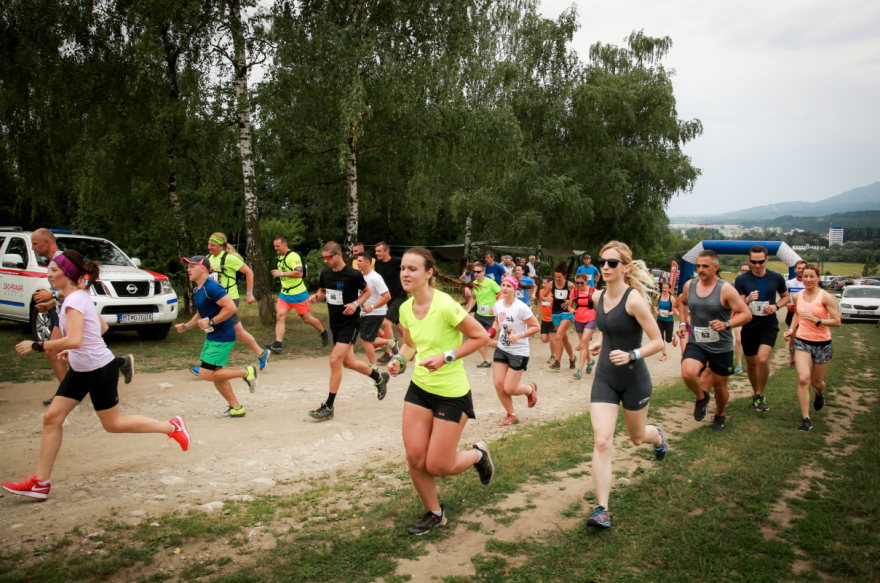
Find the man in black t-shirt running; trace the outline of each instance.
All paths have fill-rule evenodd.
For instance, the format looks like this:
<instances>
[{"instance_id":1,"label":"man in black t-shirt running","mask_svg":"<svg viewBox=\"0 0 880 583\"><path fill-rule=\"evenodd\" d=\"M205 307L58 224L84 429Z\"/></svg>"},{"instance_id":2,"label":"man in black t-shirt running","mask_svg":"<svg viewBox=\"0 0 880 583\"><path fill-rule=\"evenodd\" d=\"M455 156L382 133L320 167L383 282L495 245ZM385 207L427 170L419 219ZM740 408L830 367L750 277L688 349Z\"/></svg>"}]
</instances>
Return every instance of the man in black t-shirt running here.
<instances>
[{"instance_id":1,"label":"man in black t-shirt running","mask_svg":"<svg viewBox=\"0 0 880 583\"><path fill-rule=\"evenodd\" d=\"M307 300L313 304L326 298L334 346L330 356L331 375L328 399L317 409L308 413L312 418L321 421L333 418L335 398L342 380L342 367L350 369L372 378L377 389L379 401L385 397L387 390L387 383L390 377L388 373L379 373L366 364L356 359L353 352L353 346L357 339L360 322L360 310L371 294L362 273L345 264L338 244L331 241L323 245L322 256L327 267L320 274L318 291Z\"/></svg>"},{"instance_id":2,"label":"man in black t-shirt running","mask_svg":"<svg viewBox=\"0 0 880 583\"><path fill-rule=\"evenodd\" d=\"M373 268L383 279L391 295L391 299L387 305L387 311L383 325L386 339L394 337L403 338L404 332L399 320L399 308L408 299L408 295L401 285L400 278L400 271L401 259L391 257L388 243L381 241L375 245L376 261ZM386 347L386 353L378 359L376 363L387 365L393 355L392 350ZM392 324L398 327L397 333L392 331Z\"/></svg>"}]
</instances>

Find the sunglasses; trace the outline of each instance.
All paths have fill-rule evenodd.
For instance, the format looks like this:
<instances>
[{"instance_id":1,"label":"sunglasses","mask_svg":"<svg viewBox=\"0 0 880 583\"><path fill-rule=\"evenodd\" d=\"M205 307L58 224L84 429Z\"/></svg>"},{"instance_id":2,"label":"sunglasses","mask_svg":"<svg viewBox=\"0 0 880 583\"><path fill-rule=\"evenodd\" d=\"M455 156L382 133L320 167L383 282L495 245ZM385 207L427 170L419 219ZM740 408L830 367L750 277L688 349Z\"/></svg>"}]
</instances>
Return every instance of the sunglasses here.
<instances>
[{"instance_id":1,"label":"sunglasses","mask_svg":"<svg viewBox=\"0 0 880 583\"><path fill-rule=\"evenodd\" d=\"M329 260L333 258L337 254L332 254L334 255L322 255L323 259L325 260Z\"/></svg>"},{"instance_id":2,"label":"sunglasses","mask_svg":"<svg viewBox=\"0 0 880 583\"><path fill-rule=\"evenodd\" d=\"M612 269L616 269L619 264L623 264L626 265L627 263L621 260L613 259L608 259L600 258L596 261L600 267L604 267L606 264Z\"/></svg>"},{"instance_id":3,"label":"sunglasses","mask_svg":"<svg viewBox=\"0 0 880 583\"><path fill-rule=\"evenodd\" d=\"M578 283L578 285L587 285L588 283L589 282L580 281L576 283Z\"/></svg>"},{"instance_id":4,"label":"sunglasses","mask_svg":"<svg viewBox=\"0 0 880 583\"><path fill-rule=\"evenodd\" d=\"M472 272L476 274L479 273L484 273L484 271L482 270L475 270Z\"/></svg>"},{"instance_id":5,"label":"sunglasses","mask_svg":"<svg viewBox=\"0 0 880 583\"><path fill-rule=\"evenodd\" d=\"M765 260L749 260L751 264L756 265L761 265L765 263L766 262L766 258Z\"/></svg>"}]
</instances>

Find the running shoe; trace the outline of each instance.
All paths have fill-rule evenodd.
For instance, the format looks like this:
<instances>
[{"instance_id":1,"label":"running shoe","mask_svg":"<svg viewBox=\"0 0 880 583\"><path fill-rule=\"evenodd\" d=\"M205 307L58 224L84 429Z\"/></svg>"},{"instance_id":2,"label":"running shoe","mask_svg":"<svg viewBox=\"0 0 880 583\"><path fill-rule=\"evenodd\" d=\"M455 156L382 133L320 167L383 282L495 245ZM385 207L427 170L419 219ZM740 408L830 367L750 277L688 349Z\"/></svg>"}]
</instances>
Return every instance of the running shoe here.
<instances>
[{"instance_id":1,"label":"running shoe","mask_svg":"<svg viewBox=\"0 0 880 583\"><path fill-rule=\"evenodd\" d=\"M419 521L409 528L409 534L412 535L419 536L425 534L435 527L446 525L447 521L445 514L445 510L443 505L441 505L441 514L439 517L431 511L426 512Z\"/></svg>"},{"instance_id":2,"label":"running shoe","mask_svg":"<svg viewBox=\"0 0 880 583\"><path fill-rule=\"evenodd\" d=\"M308 412L309 416L316 420L321 421L332 419L334 415L334 410L332 407L328 407L326 403L322 403L318 409Z\"/></svg>"},{"instance_id":3,"label":"running shoe","mask_svg":"<svg viewBox=\"0 0 880 583\"><path fill-rule=\"evenodd\" d=\"M244 407L240 405L237 409L230 406L224 411L217 416L220 418L243 418L245 415L245 411Z\"/></svg>"},{"instance_id":4,"label":"running shoe","mask_svg":"<svg viewBox=\"0 0 880 583\"><path fill-rule=\"evenodd\" d=\"M255 366L249 366L245 368L246 373L246 377L244 379L249 389L250 393L254 393L257 387L258 382L257 379L257 370Z\"/></svg>"},{"instance_id":5,"label":"running shoe","mask_svg":"<svg viewBox=\"0 0 880 583\"><path fill-rule=\"evenodd\" d=\"M735 366L734 373L737 374L744 372L742 366L737 366L736 368Z\"/></svg>"},{"instance_id":6,"label":"running shoe","mask_svg":"<svg viewBox=\"0 0 880 583\"><path fill-rule=\"evenodd\" d=\"M551 355L547 361L547 364L552 364L557 361L556 360L555 356Z\"/></svg>"},{"instance_id":7,"label":"running shoe","mask_svg":"<svg viewBox=\"0 0 880 583\"><path fill-rule=\"evenodd\" d=\"M761 400L761 396L759 395L753 395L753 403L748 407L752 410L759 410L759 405Z\"/></svg>"},{"instance_id":8,"label":"running shoe","mask_svg":"<svg viewBox=\"0 0 880 583\"><path fill-rule=\"evenodd\" d=\"M123 376L125 384L130 384L134 373L134 359L133 355L129 354L123 357L122 357L124 361L123 365L119 369Z\"/></svg>"},{"instance_id":9,"label":"running shoe","mask_svg":"<svg viewBox=\"0 0 880 583\"><path fill-rule=\"evenodd\" d=\"M373 370L378 371L378 364L371 364L370 367Z\"/></svg>"},{"instance_id":10,"label":"running shoe","mask_svg":"<svg viewBox=\"0 0 880 583\"><path fill-rule=\"evenodd\" d=\"M789 366L790 369L794 369L796 368L796 364L795 361L790 361Z\"/></svg>"},{"instance_id":11,"label":"running shoe","mask_svg":"<svg viewBox=\"0 0 880 583\"><path fill-rule=\"evenodd\" d=\"M392 350L392 357L397 355L398 353L399 355L399 345L400 341L397 337L393 337L389 344L389 345Z\"/></svg>"},{"instance_id":12,"label":"running shoe","mask_svg":"<svg viewBox=\"0 0 880 583\"><path fill-rule=\"evenodd\" d=\"M42 404L45 406L49 406L54 398L54 396L52 397L48 398L50 399L43 400Z\"/></svg>"},{"instance_id":13,"label":"running shoe","mask_svg":"<svg viewBox=\"0 0 880 583\"><path fill-rule=\"evenodd\" d=\"M189 369L192 374L197 377L200 377L200 367L190 367Z\"/></svg>"},{"instance_id":14,"label":"running shoe","mask_svg":"<svg viewBox=\"0 0 880 583\"><path fill-rule=\"evenodd\" d=\"M760 395L760 402L758 403L757 410L760 412L764 412L769 411L769 407L767 403L766 396L764 395Z\"/></svg>"},{"instance_id":15,"label":"running shoe","mask_svg":"<svg viewBox=\"0 0 880 583\"><path fill-rule=\"evenodd\" d=\"M711 400L711 395L707 392L704 391L704 399L695 401L694 417L695 421L703 421L706 416L708 407Z\"/></svg>"},{"instance_id":16,"label":"running shoe","mask_svg":"<svg viewBox=\"0 0 880 583\"><path fill-rule=\"evenodd\" d=\"M816 393L814 400L813 406L815 411L819 411L823 409L825 405L825 398L824 394L820 395Z\"/></svg>"},{"instance_id":17,"label":"running shoe","mask_svg":"<svg viewBox=\"0 0 880 583\"><path fill-rule=\"evenodd\" d=\"M33 474L30 477L19 483L4 482L2 486L5 490L11 493L41 500L47 499L51 486L49 482L41 484Z\"/></svg>"},{"instance_id":18,"label":"running shoe","mask_svg":"<svg viewBox=\"0 0 880 583\"><path fill-rule=\"evenodd\" d=\"M668 446L664 436L661 428L657 425L657 430L661 437L662 442L661 446L652 448L655 456L658 461L664 460L668 452Z\"/></svg>"},{"instance_id":19,"label":"running shoe","mask_svg":"<svg viewBox=\"0 0 880 583\"><path fill-rule=\"evenodd\" d=\"M561 367L560 363L558 360L554 360L553 365L552 363L549 367L550 370L559 371Z\"/></svg>"},{"instance_id":20,"label":"running shoe","mask_svg":"<svg viewBox=\"0 0 880 583\"><path fill-rule=\"evenodd\" d=\"M587 374L591 374L594 365L594 361L592 360L587 363L586 375Z\"/></svg>"},{"instance_id":21,"label":"running shoe","mask_svg":"<svg viewBox=\"0 0 880 583\"><path fill-rule=\"evenodd\" d=\"M573 378L578 379L578 380L582 378L583 374L584 373L580 370L582 369L577 369L573 374Z\"/></svg>"},{"instance_id":22,"label":"running shoe","mask_svg":"<svg viewBox=\"0 0 880 583\"><path fill-rule=\"evenodd\" d=\"M377 359L377 364L387 365L390 361L392 357L392 355L386 353Z\"/></svg>"},{"instance_id":23,"label":"running shoe","mask_svg":"<svg viewBox=\"0 0 880 583\"><path fill-rule=\"evenodd\" d=\"M320 335L321 339L321 347L323 348L327 347L330 342L331 338L331 335L329 330L325 329Z\"/></svg>"},{"instance_id":24,"label":"running shoe","mask_svg":"<svg viewBox=\"0 0 880 583\"><path fill-rule=\"evenodd\" d=\"M269 349L264 349L263 354L258 358L259 364L259 370L262 371L266 367L270 354Z\"/></svg>"},{"instance_id":25,"label":"running shoe","mask_svg":"<svg viewBox=\"0 0 880 583\"><path fill-rule=\"evenodd\" d=\"M533 382L529 384L533 387L532 391L528 396L528 408L532 408L536 405L537 401L537 384Z\"/></svg>"},{"instance_id":26,"label":"running shoe","mask_svg":"<svg viewBox=\"0 0 880 583\"><path fill-rule=\"evenodd\" d=\"M667 355L665 354L663 354L660 359L661 363L662 362L667 360Z\"/></svg>"},{"instance_id":27,"label":"running shoe","mask_svg":"<svg viewBox=\"0 0 880 583\"><path fill-rule=\"evenodd\" d=\"M672 343L673 347L677 347L678 342L676 337L673 337Z\"/></svg>"},{"instance_id":28,"label":"running shoe","mask_svg":"<svg viewBox=\"0 0 880 583\"><path fill-rule=\"evenodd\" d=\"M377 389L377 394L378 400L383 400L387 393L387 384L390 379L390 374L386 372L382 372L380 376L380 381L374 383Z\"/></svg>"},{"instance_id":29,"label":"running shoe","mask_svg":"<svg viewBox=\"0 0 880 583\"><path fill-rule=\"evenodd\" d=\"M187 430L185 422L182 417L177 416L168 422L174 428L168 436L167 442L170 445L172 441L176 441L180 446L183 451L187 451L191 443L191 438Z\"/></svg>"},{"instance_id":30,"label":"running shoe","mask_svg":"<svg viewBox=\"0 0 880 583\"><path fill-rule=\"evenodd\" d=\"M575 370L576 368L576 361L574 360L570 360L570 364L569 369L571 370Z\"/></svg>"},{"instance_id":31,"label":"running shoe","mask_svg":"<svg viewBox=\"0 0 880 583\"><path fill-rule=\"evenodd\" d=\"M799 431L806 433L810 432L812 428L811 419L805 416L802 420L798 428ZM5 488L5 483L4 486Z\"/></svg>"},{"instance_id":32,"label":"running shoe","mask_svg":"<svg viewBox=\"0 0 880 583\"><path fill-rule=\"evenodd\" d=\"M484 361L484 362L476 366L476 368L491 368L492 365L487 361Z\"/></svg>"},{"instance_id":33,"label":"running shoe","mask_svg":"<svg viewBox=\"0 0 880 583\"><path fill-rule=\"evenodd\" d=\"M488 445L484 441L480 441L475 444L472 447L482 453L482 459L474 465L474 466L480 477L480 480L483 485L487 485L492 481L494 474L494 465L491 458Z\"/></svg>"},{"instance_id":34,"label":"running shoe","mask_svg":"<svg viewBox=\"0 0 880 583\"><path fill-rule=\"evenodd\" d=\"M610 528L611 524L610 518L610 514L603 505L598 505L595 511L591 514L586 523L589 526L603 528Z\"/></svg>"},{"instance_id":35,"label":"running shoe","mask_svg":"<svg viewBox=\"0 0 880 583\"><path fill-rule=\"evenodd\" d=\"M712 426L712 431L720 431L724 429L725 425L726 417L722 416L714 415Z\"/></svg>"},{"instance_id":36,"label":"running shoe","mask_svg":"<svg viewBox=\"0 0 880 583\"><path fill-rule=\"evenodd\" d=\"M282 354L282 344L276 341L274 342L266 343L264 346L269 350L273 352L278 355Z\"/></svg>"},{"instance_id":37,"label":"running shoe","mask_svg":"<svg viewBox=\"0 0 880 583\"><path fill-rule=\"evenodd\" d=\"M519 422L516 414L509 414L506 418L499 423L500 426L508 426L518 424Z\"/></svg>"}]
</instances>

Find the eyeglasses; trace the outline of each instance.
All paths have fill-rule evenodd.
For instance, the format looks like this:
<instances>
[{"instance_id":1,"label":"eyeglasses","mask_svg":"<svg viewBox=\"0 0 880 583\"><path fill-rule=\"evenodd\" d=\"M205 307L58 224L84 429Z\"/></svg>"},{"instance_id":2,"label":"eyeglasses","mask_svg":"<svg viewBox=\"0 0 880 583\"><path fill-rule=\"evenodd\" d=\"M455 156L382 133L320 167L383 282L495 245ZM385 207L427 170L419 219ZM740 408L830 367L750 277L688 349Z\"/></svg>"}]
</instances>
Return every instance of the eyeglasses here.
<instances>
[{"instance_id":1,"label":"eyeglasses","mask_svg":"<svg viewBox=\"0 0 880 583\"><path fill-rule=\"evenodd\" d=\"M627 263L621 260L614 259L610 259L598 258L597 262L600 267L604 267L606 264L612 269L616 269L619 264L627 265Z\"/></svg>"},{"instance_id":2,"label":"eyeglasses","mask_svg":"<svg viewBox=\"0 0 880 583\"><path fill-rule=\"evenodd\" d=\"M761 265L765 263L766 262L766 258L765 260L749 260L751 264L756 265Z\"/></svg>"},{"instance_id":3,"label":"eyeglasses","mask_svg":"<svg viewBox=\"0 0 880 583\"><path fill-rule=\"evenodd\" d=\"M484 273L484 270L473 270L473 273L477 274L480 273Z\"/></svg>"}]
</instances>

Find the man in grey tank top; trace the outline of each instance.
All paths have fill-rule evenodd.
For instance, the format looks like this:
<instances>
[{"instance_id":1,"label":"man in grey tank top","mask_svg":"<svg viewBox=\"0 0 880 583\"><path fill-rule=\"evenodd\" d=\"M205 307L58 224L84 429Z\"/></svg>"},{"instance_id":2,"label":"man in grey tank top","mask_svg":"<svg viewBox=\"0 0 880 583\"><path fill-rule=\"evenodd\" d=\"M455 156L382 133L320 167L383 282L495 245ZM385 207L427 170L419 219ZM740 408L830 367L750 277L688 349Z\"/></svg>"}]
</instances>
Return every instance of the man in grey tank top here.
<instances>
[{"instance_id":1,"label":"man in grey tank top","mask_svg":"<svg viewBox=\"0 0 880 583\"><path fill-rule=\"evenodd\" d=\"M729 399L728 378L734 372L734 340L732 329L741 326L751 320L752 316L747 306L733 285L719 279L717 274L719 267L717 253L706 250L699 253L695 267L699 277L687 283L680 298L681 312L678 336L684 338L687 330L686 324L690 323L692 329L682 359L681 371L684 382L697 398L694 413L695 420L701 421L705 418L711 396L709 390L714 387L716 398L716 409L712 429L720 432L725 426L725 408ZM731 319L732 312L738 314Z\"/></svg>"}]
</instances>

